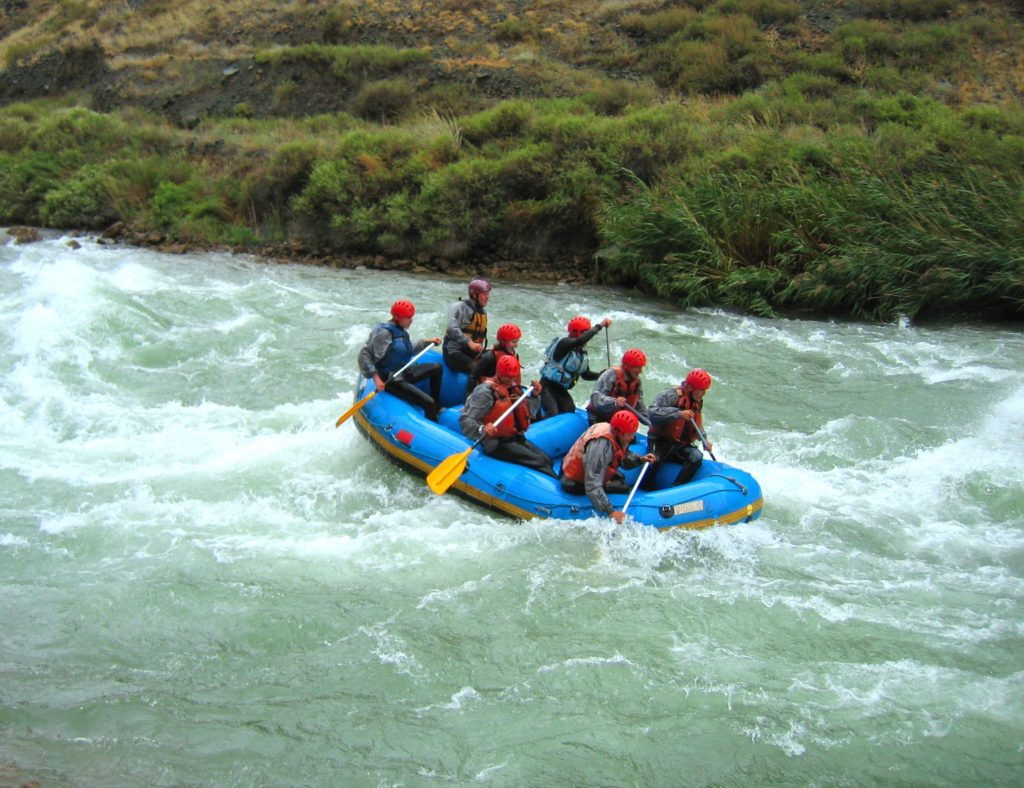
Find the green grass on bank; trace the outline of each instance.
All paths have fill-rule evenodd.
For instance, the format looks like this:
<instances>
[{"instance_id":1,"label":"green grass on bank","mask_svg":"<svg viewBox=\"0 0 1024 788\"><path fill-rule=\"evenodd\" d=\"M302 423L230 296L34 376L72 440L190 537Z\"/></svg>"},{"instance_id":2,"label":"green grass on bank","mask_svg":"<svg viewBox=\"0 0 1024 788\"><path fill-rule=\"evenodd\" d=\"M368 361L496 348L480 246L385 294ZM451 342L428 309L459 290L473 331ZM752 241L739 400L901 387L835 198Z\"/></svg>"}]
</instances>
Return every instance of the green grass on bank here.
<instances>
[{"instance_id":1,"label":"green grass on bank","mask_svg":"<svg viewBox=\"0 0 1024 788\"><path fill-rule=\"evenodd\" d=\"M185 242L245 243L296 238L318 251L470 260L491 256L538 260L597 254L599 279L633 285L687 305L724 305L765 315L800 311L886 321L896 315L1019 318L1024 312L1024 110L1015 106L952 109L934 100L855 89L830 98L828 113L807 106L816 100L787 83L739 100L636 108L615 116L598 115L587 100L512 101L464 118L425 116L401 126L376 126L339 116L293 120L215 120L189 132L142 113L99 114L85 108L41 103L13 105L0 110L0 214L4 222L100 229L117 220ZM826 130L808 121L827 114L836 120Z\"/></svg>"}]
</instances>

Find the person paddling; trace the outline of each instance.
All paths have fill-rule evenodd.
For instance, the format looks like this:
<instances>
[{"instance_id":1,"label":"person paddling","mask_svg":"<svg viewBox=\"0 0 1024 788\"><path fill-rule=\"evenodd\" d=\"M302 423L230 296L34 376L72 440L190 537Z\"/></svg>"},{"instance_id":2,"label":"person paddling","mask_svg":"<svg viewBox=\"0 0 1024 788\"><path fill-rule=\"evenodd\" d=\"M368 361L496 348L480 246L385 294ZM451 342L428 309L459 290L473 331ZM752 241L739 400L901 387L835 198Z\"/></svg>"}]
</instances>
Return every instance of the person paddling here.
<instances>
[{"instance_id":1,"label":"person paddling","mask_svg":"<svg viewBox=\"0 0 1024 788\"><path fill-rule=\"evenodd\" d=\"M711 387L712 379L709 373L698 367L689 372L680 386L668 389L658 394L648 412L651 423L648 433L648 449L657 456L657 461L648 474L644 482L644 489L654 489L654 480L661 463L669 461L681 463L681 468L674 481L674 486L686 484L693 479L703 462L703 454L697 443L703 430L702 410L706 391ZM713 445L708 441L705 448L711 453Z\"/></svg>"},{"instance_id":2,"label":"person paddling","mask_svg":"<svg viewBox=\"0 0 1024 788\"><path fill-rule=\"evenodd\" d=\"M601 374L593 390L587 407L589 424L608 420L617 412L628 407L646 418L646 407L643 400L642 383L640 377L647 362L646 355L638 348L630 348L623 354L620 365L610 367Z\"/></svg>"},{"instance_id":3,"label":"person paddling","mask_svg":"<svg viewBox=\"0 0 1024 788\"><path fill-rule=\"evenodd\" d=\"M492 287L486 279L477 278L468 283L468 299L460 299L453 304L449 312L447 326L442 348L444 361L452 371L469 373L474 363L487 345L487 315L486 308Z\"/></svg>"},{"instance_id":4,"label":"person paddling","mask_svg":"<svg viewBox=\"0 0 1024 788\"><path fill-rule=\"evenodd\" d=\"M590 320L582 316L574 316L567 325L568 337L554 337L545 352L545 361L539 374L543 383L542 402L545 417L574 412L576 405L569 392L581 378L585 380L598 380L599 374L590 370L586 345L602 328L607 329L612 322L607 317L592 327Z\"/></svg>"},{"instance_id":5,"label":"person paddling","mask_svg":"<svg viewBox=\"0 0 1024 788\"><path fill-rule=\"evenodd\" d=\"M555 476L551 460L541 448L527 439L525 434L530 425L532 412L538 410L541 385L538 381L531 382L533 393L499 424L494 424L520 396L524 390L520 383L521 368L518 359L512 355L504 355L497 361L495 377L482 380L470 395L463 407L459 420L460 428L466 437L475 440L482 435L486 436L481 445L484 453L499 459L529 467L551 476Z\"/></svg>"},{"instance_id":6,"label":"person paddling","mask_svg":"<svg viewBox=\"0 0 1024 788\"><path fill-rule=\"evenodd\" d=\"M398 378L393 375L429 344L440 344L440 338L422 339L413 346L408 331L415 313L414 303L407 300L397 300L391 306L391 321L378 324L371 332L366 344L359 352L358 363L361 372L367 378L372 378L378 391L386 391L412 404L422 407L428 419L436 422L438 418L442 377L442 366L437 363L416 363L404 370ZM429 378L430 394L425 393L414 384Z\"/></svg>"},{"instance_id":7,"label":"person paddling","mask_svg":"<svg viewBox=\"0 0 1024 788\"><path fill-rule=\"evenodd\" d=\"M610 422L599 422L588 428L573 445L563 459L560 481L564 490L571 494L587 494L595 511L606 514L620 524L625 518L624 512L615 510L608 497L607 493L624 493L630 490L619 467L630 469L643 462L653 462L657 459L654 454L638 455L629 450L639 425L638 417L627 410L620 410L613 415Z\"/></svg>"}]
</instances>

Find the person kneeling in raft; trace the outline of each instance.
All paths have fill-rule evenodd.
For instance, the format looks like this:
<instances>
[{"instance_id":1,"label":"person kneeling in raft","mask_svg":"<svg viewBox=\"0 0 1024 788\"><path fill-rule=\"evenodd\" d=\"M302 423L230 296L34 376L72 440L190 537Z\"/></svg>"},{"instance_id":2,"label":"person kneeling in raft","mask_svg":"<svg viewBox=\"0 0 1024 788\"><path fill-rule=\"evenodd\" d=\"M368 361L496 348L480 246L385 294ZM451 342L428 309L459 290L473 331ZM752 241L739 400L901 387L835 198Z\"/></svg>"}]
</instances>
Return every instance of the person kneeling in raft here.
<instances>
[{"instance_id":1,"label":"person kneeling in raft","mask_svg":"<svg viewBox=\"0 0 1024 788\"><path fill-rule=\"evenodd\" d=\"M631 468L643 462L654 463L657 458L654 454L638 455L628 449L632 442L639 425L639 419L631 411L619 410L611 418L611 422L600 422L589 427L570 449L563 460L561 482L563 489L570 494L586 494L596 511L607 514L619 524L626 518L624 512L615 510L606 493L630 492L619 467Z\"/></svg>"},{"instance_id":2,"label":"person kneeling in raft","mask_svg":"<svg viewBox=\"0 0 1024 788\"><path fill-rule=\"evenodd\" d=\"M407 300L397 300L391 306L392 320L378 325L372 330L366 344L359 352L358 363L361 372L367 378L372 378L378 392L386 391L412 404L422 407L427 418L433 421L438 421L442 371L441 365L437 363L414 363L403 369L412 359L429 345L439 345L441 338L423 339L413 345L407 330L411 325L415 312L414 304ZM415 384L429 377L430 394L424 393ZM401 375L396 377L396 372L401 370Z\"/></svg>"},{"instance_id":3,"label":"person kneeling in raft","mask_svg":"<svg viewBox=\"0 0 1024 788\"><path fill-rule=\"evenodd\" d=\"M532 381L532 394L518 405L510 416L496 425L495 423L523 393L523 387L519 384L520 364L516 356L504 355L497 361L495 378L485 378L472 392L463 407L459 420L460 428L466 437L475 440L482 435L486 436L481 445L485 454L534 469L553 477L555 476L551 460L541 448L527 439L524 434L529 427L532 417L540 405L541 383Z\"/></svg>"}]
</instances>

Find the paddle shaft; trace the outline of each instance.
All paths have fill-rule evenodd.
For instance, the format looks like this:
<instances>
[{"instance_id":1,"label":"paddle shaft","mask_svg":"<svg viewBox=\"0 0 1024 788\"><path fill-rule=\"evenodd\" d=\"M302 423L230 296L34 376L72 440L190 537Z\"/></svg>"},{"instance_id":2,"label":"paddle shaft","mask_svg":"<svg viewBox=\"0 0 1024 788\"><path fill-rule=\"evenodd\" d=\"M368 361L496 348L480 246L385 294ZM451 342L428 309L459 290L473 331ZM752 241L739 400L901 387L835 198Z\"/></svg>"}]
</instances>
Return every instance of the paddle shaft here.
<instances>
[{"instance_id":1,"label":"paddle shaft","mask_svg":"<svg viewBox=\"0 0 1024 788\"><path fill-rule=\"evenodd\" d=\"M415 363L427 352L435 346L432 342L428 342L427 346L414 356L394 374L389 377L388 381L394 380L406 370Z\"/></svg>"},{"instance_id":2,"label":"paddle shaft","mask_svg":"<svg viewBox=\"0 0 1024 788\"><path fill-rule=\"evenodd\" d=\"M608 367L611 366L610 345L609 333L608 332L608 328L606 325L605 330L606 345L607 363Z\"/></svg>"},{"instance_id":3,"label":"paddle shaft","mask_svg":"<svg viewBox=\"0 0 1024 788\"><path fill-rule=\"evenodd\" d=\"M707 450L713 461L717 461L716 457L709 447L708 442L704 434L693 418L691 418L690 421L697 433L705 450Z\"/></svg>"},{"instance_id":4,"label":"paddle shaft","mask_svg":"<svg viewBox=\"0 0 1024 788\"><path fill-rule=\"evenodd\" d=\"M438 464L427 476L427 483L431 490L439 495L443 495L461 475L466 467L469 456L478 445L487 438L486 433L482 433L469 448L447 457ZM527 389L494 423L496 427L506 418L529 396L531 390Z\"/></svg>"},{"instance_id":5,"label":"paddle shaft","mask_svg":"<svg viewBox=\"0 0 1024 788\"><path fill-rule=\"evenodd\" d=\"M375 390L359 400L336 421L336 428L338 427L366 404L370 400L380 392ZM429 344L412 358L393 375L388 380L394 380L403 372L411 366L429 350L434 347L433 343L427 343Z\"/></svg>"},{"instance_id":6,"label":"paddle shaft","mask_svg":"<svg viewBox=\"0 0 1024 788\"><path fill-rule=\"evenodd\" d=\"M636 415L639 421L645 426L650 426L650 421L648 417L642 414L638 411L632 406L627 403L625 407L635 415Z\"/></svg>"},{"instance_id":7,"label":"paddle shaft","mask_svg":"<svg viewBox=\"0 0 1024 788\"><path fill-rule=\"evenodd\" d=\"M645 462L643 465L637 478L621 511L625 514L647 471L650 465L650 462Z\"/></svg>"}]
</instances>

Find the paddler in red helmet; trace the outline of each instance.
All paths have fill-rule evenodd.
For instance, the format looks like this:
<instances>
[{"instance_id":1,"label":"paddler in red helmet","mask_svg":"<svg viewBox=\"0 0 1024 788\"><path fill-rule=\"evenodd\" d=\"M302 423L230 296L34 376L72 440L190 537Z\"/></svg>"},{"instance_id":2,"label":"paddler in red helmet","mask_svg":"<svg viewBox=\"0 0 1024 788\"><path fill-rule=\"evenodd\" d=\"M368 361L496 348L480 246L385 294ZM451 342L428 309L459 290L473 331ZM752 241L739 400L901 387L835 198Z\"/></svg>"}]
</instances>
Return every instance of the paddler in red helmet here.
<instances>
[{"instance_id":1,"label":"paddler in red helmet","mask_svg":"<svg viewBox=\"0 0 1024 788\"><path fill-rule=\"evenodd\" d=\"M704 431L702 412L705 394L712 384L712 378L705 369L697 368L690 371L679 386L668 389L658 394L648 411L651 425L648 431L648 449L658 457L658 462L648 470L644 483L645 489L653 489L658 465L668 461L681 463L681 468L674 482L674 486L685 484L692 480L703 462L703 454L698 444L701 435ZM709 440L705 447L710 453L714 448Z\"/></svg>"},{"instance_id":2,"label":"paddler in red helmet","mask_svg":"<svg viewBox=\"0 0 1024 788\"><path fill-rule=\"evenodd\" d=\"M484 453L499 459L529 467L551 476L555 476L551 458L538 446L527 439L525 434L540 403L541 384L537 381L531 382L532 394L516 407L512 414L502 420L500 424L496 423L522 395L524 389L520 384L520 363L514 355L504 355L497 362L495 376L481 381L466 400L459 419L460 428L466 437L476 441L481 435L487 436L481 443Z\"/></svg>"},{"instance_id":3,"label":"paddler in red helmet","mask_svg":"<svg viewBox=\"0 0 1024 788\"><path fill-rule=\"evenodd\" d=\"M624 522L625 514L621 511L615 510L608 497L608 493L625 493L630 489L619 468L632 468L643 462L653 462L657 459L654 454L638 455L629 450L639 426L639 421L636 415L626 410L618 410L611 418L610 422L599 422L589 427L564 456L561 472L561 484L564 490L571 494L587 494L595 511L606 514L618 523Z\"/></svg>"},{"instance_id":4,"label":"paddler in red helmet","mask_svg":"<svg viewBox=\"0 0 1024 788\"><path fill-rule=\"evenodd\" d=\"M359 352L358 363L361 372L367 378L372 378L378 391L386 391L412 404L423 407L426 417L433 421L438 420L442 371L441 365L437 363L413 363L397 377L393 375L429 344L440 344L440 338L423 339L413 345L408 332L415 314L415 306L411 301L402 299L394 302L391 307L391 320L377 325L371 332L366 344ZM430 395L424 392L414 384L429 378Z\"/></svg>"}]
</instances>

